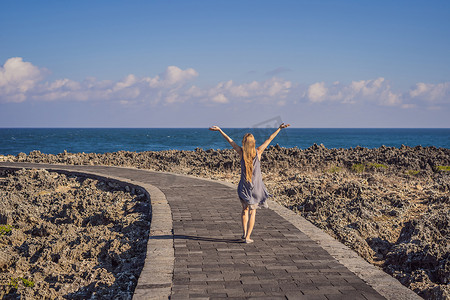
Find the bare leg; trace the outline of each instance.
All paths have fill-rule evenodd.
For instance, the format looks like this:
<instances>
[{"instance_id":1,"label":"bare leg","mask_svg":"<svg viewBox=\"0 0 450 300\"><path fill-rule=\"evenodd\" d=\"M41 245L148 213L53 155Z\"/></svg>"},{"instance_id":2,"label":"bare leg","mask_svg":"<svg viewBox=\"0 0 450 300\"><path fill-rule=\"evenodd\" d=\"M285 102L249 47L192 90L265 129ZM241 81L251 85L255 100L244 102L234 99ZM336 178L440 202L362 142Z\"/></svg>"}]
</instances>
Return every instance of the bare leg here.
<instances>
[{"instance_id":1,"label":"bare leg","mask_svg":"<svg viewBox=\"0 0 450 300\"><path fill-rule=\"evenodd\" d=\"M247 207L248 208L243 208L242 211L241 215L242 221L243 233L242 238L244 238L246 237L248 224L249 218L249 208Z\"/></svg>"},{"instance_id":2,"label":"bare leg","mask_svg":"<svg viewBox=\"0 0 450 300\"><path fill-rule=\"evenodd\" d=\"M252 242L254 241L250 239L250 236L252 232L255 223L256 213L256 209L251 209L249 213L250 214L247 231L246 232L246 236L245 238L246 242Z\"/></svg>"}]
</instances>

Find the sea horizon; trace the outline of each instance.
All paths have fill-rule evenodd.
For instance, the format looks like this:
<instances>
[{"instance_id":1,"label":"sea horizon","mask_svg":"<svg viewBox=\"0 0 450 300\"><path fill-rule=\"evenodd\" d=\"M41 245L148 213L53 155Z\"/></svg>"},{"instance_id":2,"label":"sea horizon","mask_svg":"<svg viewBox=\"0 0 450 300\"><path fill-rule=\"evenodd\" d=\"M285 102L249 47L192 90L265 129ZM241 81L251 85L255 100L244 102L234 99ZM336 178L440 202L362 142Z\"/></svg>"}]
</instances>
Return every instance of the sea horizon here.
<instances>
[{"instance_id":1,"label":"sea horizon","mask_svg":"<svg viewBox=\"0 0 450 300\"><path fill-rule=\"evenodd\" d=\"M204 128L208 129L210 127L147 127L79 127L81 126L75 127L19 127L0 127L0 129L204 129ZM295 127L291 126L286 130L293 129L388 129L445 129L450 129L450 127ZM279 127L256 127L252 126L248 127L239 127L219 126L220 128L225 129L236 129L259 128L271 128L275 129Z\"/></svg>"},{"instance_id":2,"label":"sea horizon","mask_svg":"<svg viewBox=\"0 0 450 300\"><path fill-rule=\"evenodd\" d=\"M22 152L27 153L35 150L48 154L57 154L66 151L73 153L83 152L88 153L101 153L123 151L139 152L148 151L174 150L217 149L226 149L231 147L219 133L210 131L205 127L197 128L0 128L0 155L16 155ZM308 148L315 144L322 144L328 148L351 148L355 147L376 148L383 146L390 147L400 147L404 145L412 147L419 146L433 146L439 148L450 148L450 128L288 128L281 131L271 144L287 148L296 147L302 149ZM272 128L256 128L252 127L244 128L222 128L233 139L239 143L243 135L248 132L253 133L259 145L276 129Z\"/></svg>"}]
</instances>

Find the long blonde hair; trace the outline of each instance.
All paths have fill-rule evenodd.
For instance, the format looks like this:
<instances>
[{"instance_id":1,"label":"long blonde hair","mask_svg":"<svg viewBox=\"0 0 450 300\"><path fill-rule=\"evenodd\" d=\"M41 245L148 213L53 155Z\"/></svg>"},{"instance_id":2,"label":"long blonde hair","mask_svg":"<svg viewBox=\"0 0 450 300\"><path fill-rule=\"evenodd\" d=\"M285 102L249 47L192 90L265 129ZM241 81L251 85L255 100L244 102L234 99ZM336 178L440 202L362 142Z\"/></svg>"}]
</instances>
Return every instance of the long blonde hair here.
<instances>
[{"instance_id":1,"label":"long blonde hair","mask_svg":"<svg viewBox=\"0 0 450 300\"><path fill-rule=\"evenodd\" d=\"M246 178L247 182L251 182L252 178L253 168L253 160L256 155L255 140L253 135L249 133L245 134L242 141L243 157L245 165L246 173Z\"/></svg>"}]
</instances>

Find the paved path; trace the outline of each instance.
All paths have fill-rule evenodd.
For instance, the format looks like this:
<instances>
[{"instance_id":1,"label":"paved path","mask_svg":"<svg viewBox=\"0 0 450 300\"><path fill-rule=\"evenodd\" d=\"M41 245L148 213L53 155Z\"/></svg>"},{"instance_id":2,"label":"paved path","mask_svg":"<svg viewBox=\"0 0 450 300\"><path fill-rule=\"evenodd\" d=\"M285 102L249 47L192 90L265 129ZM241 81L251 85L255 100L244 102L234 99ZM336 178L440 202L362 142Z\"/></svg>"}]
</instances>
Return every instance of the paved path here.
<instances>
[{"instance_id":1,"label":"paved path","mask_svg":"<svg viewBox=\"0 0 450 300\"><path fill-rule=\"evenodd\" d=\"M0 163L0 167L36 167L94 173L113 178L121 178L145 187L151 195L153 208L152 227L146 263L136 290L135 299L142 299L163 297L164 293L171 293L171 299L185 299L200 298L207 299L224 297L240 299L256 298L283 299L415 299L415 294L402 286L394 279L381 272L367 275L374 267L360 262L354 253L347 257L348 266L352 268L353 272L334 257L346 258L342 251L349 251L345 246L333 240L327 244L330 237L314 228L305 220L272 203L272 209L262 209L257 211L256 223L252 238L256 241L252 244L241 244L240 205L235 188L223 183L172 174L114 167L92 166L70 166ZM160 273L163 281L144 283ZM171 221L168 207L164 208L164 197L168 202L172 216ZM174 251L174 262L169 260L172 244ZM171 270L167 274L167 268L173 268L173 278L170 284ZM173 225L173 236L170 231L170 220ZM371 281L376 290L364 281ZM153 263L150 259L158 261Z\"/></svg>"}]
</instances>

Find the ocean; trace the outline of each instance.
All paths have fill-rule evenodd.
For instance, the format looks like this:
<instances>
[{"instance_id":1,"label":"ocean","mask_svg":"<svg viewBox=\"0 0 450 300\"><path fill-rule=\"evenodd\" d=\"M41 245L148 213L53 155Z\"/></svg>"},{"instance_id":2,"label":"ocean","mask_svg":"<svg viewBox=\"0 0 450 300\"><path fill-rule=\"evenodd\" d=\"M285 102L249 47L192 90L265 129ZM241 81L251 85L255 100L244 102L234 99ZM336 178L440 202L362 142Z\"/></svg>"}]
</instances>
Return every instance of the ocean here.
<instances>
[{"instance_id":1,"label":"ocean","mask_svg":"<svg viewBox=\"0 0 450 300\"><path fill-rule=\"evenodd\" d=\"M0 155L16 155L21 152L28 153L36 149L47 154L57 154L66 151L71 152L100 153L113 152L122 150L139 152L144 151L175 150L195 150L195 148L212 149L219 149L230 148L229 144L221 137L220 133L211 131L206 128L125 128L118 129L108 128L93 128L89 129L65 128L56 129L34 128L0 128ZM403 144L412 147L420 145L450 148L450 129L340 129L286 128L272 141L271 145L278 144L283 147L297 147L303 150L315 144L322 144L328 148L349 148L358 146L370 148L376 148L384 145L390 147L399 147ZM261 144L276 129L270 128L223 128L226 133L240 145L243 134L250 132L254 134L257 144Z\"/></svg>"}]
</instances>

